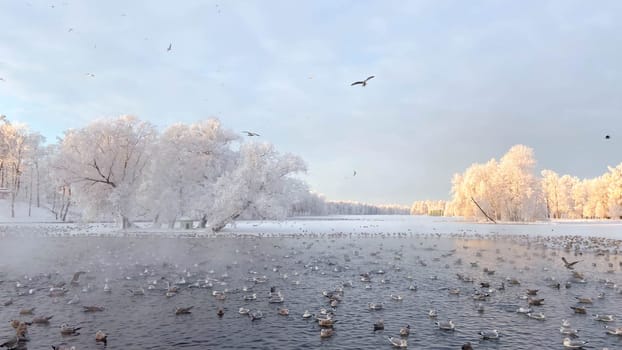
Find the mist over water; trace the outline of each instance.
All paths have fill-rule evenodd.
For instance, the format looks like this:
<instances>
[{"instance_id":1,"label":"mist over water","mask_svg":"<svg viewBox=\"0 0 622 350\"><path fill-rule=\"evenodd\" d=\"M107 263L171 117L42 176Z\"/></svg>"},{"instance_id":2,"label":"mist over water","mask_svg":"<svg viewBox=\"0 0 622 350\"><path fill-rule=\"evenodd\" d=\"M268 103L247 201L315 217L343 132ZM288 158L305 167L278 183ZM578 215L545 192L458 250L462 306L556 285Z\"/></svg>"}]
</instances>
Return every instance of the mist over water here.
<instances>
[{"instance_id":1,"label":"mist over water","mask_svg":"<svg viewBox=\"0 0 622 350\"><path fill-rule=\"evenodd\" d=\"M589 341L592 348L622 348L622 338L605 334L604 325L617 326L622 297L617 288L607 288L603 280L619 280L620 260L609 240L610 254L596 253L603 246L577 237L571 251L566 251L567 238L477 235L438 235L430 231L426 233L313 235L312 231L302 234L294 231L274 237L227 235L199 238L141 237L63 237L7 235L0 239L0 340L4 341L15 333L8 323L11 319L31 320L33 316L18 315L21 309L35 307L34 316L54 315L49 324L29 326L30 341L23 344L23 349L46 349L63 342L81 349L103 349L104 345L94 341L94 333L100 329L109 334L107 349L268 349L283 348L370 349L391 348L387 336L399 337L399 328L410 324L409 348L454 349L469 341L478 349L543 349L562 348L561 321L567 318L579 331L580 339ZM302 319L305 310L318 315L321 308L330 309L329 301L321 292L343 288L343 298L335 309L335 334L329 339L320 339L320 328L314 319ZM547 319L541 322L515 312L520 307L529 307L524 297L527 288L539 290L537 298L544 298L543 306L532 306L533 311L545 313ZM575 267L585 274L586 283L578 283L561 262L560 256L582 261ZM456 331L440 331L427 313L432 308L438 310L438 321L454 320ZM593 301L585 315L574 314L570 307L577 305L576 296L592 297ZM63 337L58 329L61 323L82 327L80 335ZM58 297L49 297L50 286L65 280L66 295ZM237 311L241 307L262 311L264 318L254 321ZM481 340L477 332L496 328L502 336L497 340ZM283 304L270 304L267 297L272 286L284 296ZM613 314L617 321L605 323L594 320L591 314ZM85 305L102 305L105 311L89 313L82 311ZM168 280L180 290L171 297L165 296ZM190 315L175 315L176 308L194 306ZM85 270L77 286L70 285L72 274ZM385 321L385 330L373 332L373 325L379 318ZM480 301L473 300L475 290L491 295ZM368 303L383 303L383 310L368 310ZM225 291L225 300L216 300L212 291ZM281 307L289 308L290 316L281 316L276 312ZM457 273L474 278L472 283L457 279ZM560 289L549 287L551 277L562 284ZM145 296L132 296L130 290L144 289ZM362 282L360 273L370 273L371 282ZM111 289L110 294L103 291L106 278ZM480 282L489 282L491 291L480 287ZM255 301L245 301L243 297L255 293ZM389 295L400 295L404 300L395 302ZM520 285L512 285L507 278L519 280ZM222 319L216 315L219 308L225 310ZM448 292L455 288L461 289L457 296ZM78 295L80 303L67 304ZM484 268L495 270L494 274L485 273ZM504 281L506 290L497 290ZM477 311L481 302L485 311Z\"/></svg>"}]
</instances>

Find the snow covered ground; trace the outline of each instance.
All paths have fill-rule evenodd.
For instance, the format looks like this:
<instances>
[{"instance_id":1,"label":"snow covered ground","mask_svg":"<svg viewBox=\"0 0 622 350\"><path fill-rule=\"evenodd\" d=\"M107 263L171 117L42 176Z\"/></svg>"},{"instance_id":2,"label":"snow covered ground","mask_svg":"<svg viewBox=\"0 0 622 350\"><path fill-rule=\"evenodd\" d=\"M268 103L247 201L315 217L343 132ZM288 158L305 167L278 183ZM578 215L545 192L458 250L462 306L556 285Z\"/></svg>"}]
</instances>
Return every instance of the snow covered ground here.
<instances>
[{"instance_id":1,"label":"snow covered ground","mask_svg":"<svg viewBox=\"0 0 622 350\"><path fill-rule=\"evenodd\" d=\"M336 234L415 234L472 235L492 235L496 234L558 236L567 235L590 236L617 239L622 239L622 221L561 221L526 223L505 223L497 224L472 222L457 218L398 215L371 215L367 216L336 216L291 218L283 221L240 221L226 227L220 234L268 235L315 234L319 235ZM37 235L97 235L128 236L154 234L168 236L198 236L212 234L208 231L199 229L186 230L180 229L155 228L150 222L137 223L136 228L123 231L114 223L64 223L55 221L52 213L45 209L32 208L31 216L27 216L28 208L24 203L17 203L15 219L9 217L10 210L6 201L0 201L0 234Z\"/></svg>"}]
</instances>

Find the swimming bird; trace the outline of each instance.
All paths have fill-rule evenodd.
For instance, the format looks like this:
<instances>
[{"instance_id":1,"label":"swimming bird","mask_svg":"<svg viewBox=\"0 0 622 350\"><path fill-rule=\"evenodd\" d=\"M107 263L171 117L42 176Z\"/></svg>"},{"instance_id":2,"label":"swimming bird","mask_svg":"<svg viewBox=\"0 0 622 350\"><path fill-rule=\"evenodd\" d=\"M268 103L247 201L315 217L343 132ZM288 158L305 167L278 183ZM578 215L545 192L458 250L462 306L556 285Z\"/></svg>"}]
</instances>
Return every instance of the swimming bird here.
<instances>
[{"instance_id":1,"label":"swimming bird","mask_svg":"<svg viewBox=\"0 0 622 350\"><path fill-rule=\"evenodd\" d=\"M605 326L606 332L609 334L613 335L622 336L622 327L616 327L616 328Z\"/></svg>"},{"instance_id":2,"label":"swimming bird","mask_svg":"<svg viewBox=\"0 0 622 350\"><path fill-rule=\"evenodd\" d=\"M80 328L82 327L72 327L68 325L65 323L63 323L60 327L61 336L62 335L79 335L78 330L82 329Z\"/></svg>"},{"instance_id":3,"label":"swimming bird","mask_svg":"<svg viewBox=\"0 0 622 350\"><path fill-rule=\"evenodd\" d=\"M383 307L382 303L368 303L368 308L371 310L381 310Z\"/></svg>"},{"instance_id":4,"label":"swimming bird","mask_svg":"<svg viewBox=\"0 0 622 350\"><path fill-rule=\"evenodd\" d=\"M455 325L452 320L447 320L449 321L437 321L436 324L439 329L446 330L453 330L455 329Z\"/></svg>"},{"instance_id":5,"label":"swimming bird","mask_svg":"<svg viewBox=\"0 0 622 350\"><path fill-rule=\"evenodd\" d=\"M405 339L401 339L393 337L388 337L389 342L395 347L400 348L407 348L407 340Z\"/></svg>"},{"instance_id":6,"label":"swimming bird","mask_svg":"<svg viewBox=\"0 0 622 350\"><path fill-rule=\"evenodd\" d=\"M366 86L368 81L376 76L369 76L369 77L362 81L357 81L352 83L351 86L360 85L364 87Z\"/></svg>"},{"instance_id":7,"label":"swimming bird","mask_svg":"<svg viewBox=\"0 0 622 350\"><path fill-rule=\"evenodd\" d=\"M242 131L242 133L246 133L247 135L247 136L251 137L256 136L260 136L260 134L254 132L248 131Z\"/></svg>"},{"instance_id":8,"label":"swimming bird","mask_svg":"<svg viewBox=\"0 0 622 350\"><path fill-rule=\"evenodd\" d=\"M560 327L560 333L564 335L575 336L577 336L579 331L577 329L573 329L569 327L562 327L564 326Z\"/></svg>"},{"instance_id":9,"label":"swimming bird","mask_svg":"<svg viewBox=\"0 0 622 350\"><path fill-rule=\"evenodd\" d=\"M431 318L436 318L437 316L437 311L435 309L431 309L430 311L429 309L428 316Z\"/></svg>"},{"instance_id":10,"label":"swimming bird","mask_svg":"<svg viewBox=\"0 0 622 350\"><path fill-rule=\"evenodd\" d=\"M610 314L606 315L602 315L596 314L594 315L593 316L594 320L604 322L610 322L614 321L614 319L613 315Z\"/></svg>"},{"instance_id":11,"label":"swimming bird","mask_svg":"<svg viewBox=\"0 0 622 350\"><path fill-rule=\"evenodd\" d=\"M242 307L240 307L238 312L240 313L238 314L248 314L250 311L250 309Z\"/></svg>"},{"instance_id":12,"label":"swimming bird","mask_svg":"<svg viewBox=\"0 0 622 350\"><path fill-rule=\"evenodd\" d=\"M405 336L405 337L409 335L410 333L410 327L409 325L405 325L407 326L401 328L399 334L400 332L400 336Z\"/></svg>"},{"instance_id":13,"label":"swimming bird","mask_svg":"<svg viewBox=\"0 0 622 350\"><path fill-rule=\"evenodd\" d=\"M562 319L562 323L561 326L564 327L570 327L571 324L570 323L567 319Z\"/></svg>"},{"instance_id":14,"label":"swimming bird","mask_svg":"<svg viewBox=\"0 0 622 350\"><path fill-rule=\"evenodd\" d=\"M574 310L574 313L581 314L586 314L586 309L584 307L574 306L569 307Z\"/></svg>"},{"instance_id":15,"label":"swimming bird","mask_svg":"<svg viewBox=\"0 0 622 350\"><path fill-rule=\"evenodd\" d=\"M461 348L461 350L473 350L473 348L470 342L466 342L468 343L463 344Z\"/></svg>"},{"instance_id":16,"label":"swimming bird","mask_svg":"<svg viewBox=\"0 0 622 350\"><path fill-rule=\"evenodd\" d=\"M567 261L565 257L563 257L561 258L564 263L564 266L568 269L574 269L574 265L580 262L581 262L581 260L570 262Z\"/></svg>"},{"instance_id":17,"label":"swimming bird","mask_svg":"<svg viewBox=\"0 0 622 350\"><path fill-rule=\"evenodd\" d=\"M289 310L286 308L279 308L278 310L278 314L284 316L288 316L289 314Z\"/></svg>"},{"instance_id":18,"label":"swimming bird","mask_svg":"<svg viewBox=\"0 0 622 350\"><path fill-rule=\"evenodd\" d=\"M55 350L76 350L75 346L69 346L69 345L65 343L62 343L56 346L52 345L52 349Z\"/></svg>"},{"instance_id":19,"label":"swimming bird","mask_svg":"<svg viewBox=\"0 0 622 350\"><path fill-rule=\"evenodd\" d=\"M532 311L530 308L526 308L520 307L516 310L516 313L524 314L528 314L529 313Z\"/></svg>"},{"instance_id":20,"label":"swimming bird","mask_svg":"<svg viewBox=\"0 0 622 350\"><path fill-rule=\"evenodd\" d=\"M33 308L25 308L20 310L19 314L22 315L32 315L36 307L31 307Z\"/></svg>"},{"instance_id":21,"label":"swimming bird","mask_svg":"<svg viewBox=\"0 0 622 350\"><path fill-rule=\"evenodd\" d=\"M77 294L73 296L72 299L71 299L66 303L69 305L71 305L76 304L80 302L80 299L78 295Z\"/></svg>"},{"instance_id":22,"label":"swimming bird","mask_svg":"<svg viewBox=\"0 0 622 350\"><path fill-rule=\"evenodd\" d=\"M592 304L593 302L592 298L586 297L575 297L578 301L580 303L588 304Z\"/></svg>"},{"instance_id":23,"label":"swimming bird","mask_svg":"<svg viewBox=\"0 0 622 350\"><path fill-rule=\"evenodd\" d=\"M334 334L334 330L330 328L322 328L320 332L320 337L322 338L326 338L330 337Z\"/></svg>"},{"instance_id":24,"label":"swimming bird","mask_svg":"<svg viewBox=\"0 0 622 350\"><path fill-rule=\"evenodd\" d=\"M0 348L5 347L10 350L17 349L19 344L19 338L17 335L10 338L6 341L4 343L0 344Z\"/></svg>"},{"instance_id":25,"label":"swimming bird","mask_svg":"<svg viewBox=\"0 0 622 350\"><path fill-rule=\"evenodd\" d=\"M96 305L87 305L83 306L83 311L86 312L99 312L104 311L104 307Z\"/></svg>"},{"instance_id":26,"label":"swimming bird","mask_svg":"<svg viewBox=\"0 0 622 350\"><path fill-rule=\"evenodd\" d=\"M381 319L374 323L374 331L379 330L384 330L384 321Z\"/></svg>"},{"instance_id":27,"label":"swimming bird","mask_svg":"<svg viewBox=\"0 0 622 350\"><path fill-rule=\"evenodd\" d=\"M305 311L302 316L302 318L307 319L313 316L312 315L308 310L305 310Z\"/></svg>"},{"instance_id":28,"label":"swimming bird","mask_svg":"<svg viewBox=\"0 0 622 350\"><path fill-rule=\"evenodd\" d=\"M256 310L256 311L249 312L248 314L251 319L251 321L258 320L263 318L263 314L260 310Z\"/></svg>"},{"instance_id":29,"label":"swimming bird","mask_svg":"<svg viewBox=\"0 0 622 350\"><path fill-rule=\"evenodd\" d=\"M224 310L223 308L219 308L217 311L217 315L220 317L223 317L224 315Z\"/></svg>"},{"instance_id":30,"label":"swimming bird","mask_svg":"<svg viewBox=\"0 0 622 350\"><path fill-rule=\"evenodd\" d=\"M576 340L572 340L569 338L564 338L562 343L565 348L576 349L580 349L588 343L587 341Z\"/></svg>"},{"instance_id":31,"label":"swimming bird","mask_svg":"<svg viewBox=\"0 0 622 350\"><path fill-rule=\"evenodd\" d=\"M499 338L499 334L497 330L495 329L491 330L485 331L480 331L479 334L484 340L494 339L498 339Z\"/></svg>"},{"instance_id":32,"label":"swimming bird","mask_svg":"<svg viewBox=\"0 0 622 350\"><path fill-rule=\"evenodd\" d=\"M191 314L191 310L193 307L194 306L191 306L187 307L180 307L176 308L175 313L177 315L187 314Z\"/></svg>"},{"instance_id":33,"label":"swimming bird","mask_svg":"<svg viewBox=\"0 0 622 350\"><path fill-rule=\"evenodd\" d=\"M46 316L48 317L42 316L37 316L39 317L34 317L31 322L33 324L49 324L49 321L54 317L52 316Z\"/></svg>"},{"instance_id":34,"label":"swimming bird","mask_svg":"<svg viewBox=\"0 0 622 350\"><path fill-rule=\"evenodd\" d=\"M526 315L531 318L538 320L544 320L546 319L545 315L541 312L539 313L527 313Z\"/></svg>"},{"instance_id":35,"label":"swimming bird","mask_svg":"<svg viewBox=\"0 0 622 350\"><path fill-rule=\"evenodd\" d=\"M104 332L100 330L98 330L95 335L95 338L96 342L101 342L105 344L103 345L107 345L107 334Z\"/></svg>"}]
</instances>

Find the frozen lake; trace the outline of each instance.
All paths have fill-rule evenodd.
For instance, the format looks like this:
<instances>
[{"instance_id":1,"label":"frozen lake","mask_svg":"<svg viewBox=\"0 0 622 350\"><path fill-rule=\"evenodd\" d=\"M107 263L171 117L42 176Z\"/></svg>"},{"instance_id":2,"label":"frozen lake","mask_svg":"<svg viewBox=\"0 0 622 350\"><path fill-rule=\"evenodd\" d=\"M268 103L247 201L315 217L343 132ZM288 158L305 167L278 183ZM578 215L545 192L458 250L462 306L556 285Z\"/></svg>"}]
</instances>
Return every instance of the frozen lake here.
<instances>
[{"instance_id":1,"label":"frozen lake","mask_svg":"<svg viewBox=\"0 0 622 350\"><path fill-rule=\"evenodd\" d=\"M108 349L259 349L292 348L362 349L392 348L386 337L399 337L400 328L410 324L409 349L458 349L467 341L477 349L562 349L561 319L569 320L572 329L579 329L577 340L588 340L591 348L622 348L622 338L606 334L604 326L618 327L622 302L619 284L621 269L618 248L622 234L620 223L550 223L518 225L475 224L442 218L394 216L310 218L280 222L242 222L220 234L194 238L195 230L174 232L144 228L130 231L125 237L109 225L7 224L0 227L0 326L0 342L15 334L8 322L14 319L29 321L35 316L53 316L49 325L33 325L28 328L30 341L21 343L21 349L46 349L64 342L79 349L104 349L104 344L95 342L95 332L101 329L109 334ZM301 317L306 310L319 316L322 308L334 311L334 336L321 339L318 321ZM64 323L82 328L77 336L61 336L59 326ZM528 306L527 288L540 290L531 299L545 299L540 306ZM498 329L500 339L484 341L477 332ZM453 331L441 331L434 322L451 319L456 325ZM543 321L516 312L521 307L546 315ZM578 277L561 262L562 255L572 261L579 260L574 269L584 276ZM323 292L343 290L334 308ZM264 315L255 321L237 311L242 307ZM283 296L283 303L269 303L271 286ZM50 296L50 287L64 283L62 295ZM613 315L613 322L595 321L593 314ZM175 315L176 308L194 306L190 315ZM76 286L68 283L76 271L85 271ZM84 312L83 306L102 305L101 312ZM576 314L570 307L585 306L587 314ZM374 331L374 323L383 318L385 329ZM20 310L34 307L34 315L20 315ZM382 310L369 310L369 303L383 304ZM278 308L288 308L289 316L278 315ZM580 304L577 297L590 298L590 304ZM178 290L166 295L168 282ZM429 318L429 309L436 309L438 318ZM142 289L145 295L134 295L129 291ZM107 278L110 292L103 290ZM245 300L255 293L255 300Z\"/></svg>"}]
</instances>

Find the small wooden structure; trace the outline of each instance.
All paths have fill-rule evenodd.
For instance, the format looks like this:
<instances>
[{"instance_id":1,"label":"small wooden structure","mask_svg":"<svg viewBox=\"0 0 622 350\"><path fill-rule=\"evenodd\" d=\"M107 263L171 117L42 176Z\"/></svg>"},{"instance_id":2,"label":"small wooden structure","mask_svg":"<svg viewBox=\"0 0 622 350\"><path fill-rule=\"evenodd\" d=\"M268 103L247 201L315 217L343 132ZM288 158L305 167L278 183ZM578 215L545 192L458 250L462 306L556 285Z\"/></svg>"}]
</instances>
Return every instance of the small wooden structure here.
<instances>
[{"instance_id":1,"label":"small wooden structure","mask_svg":"<svg viewBox=\"0 0 622 350\"><path fill-rule=\"evenodd\" d=\"M10 199L11 195L11 190L5 187L0 187L0 199Z\"/></svg>"},{"instance_id":2,"label":"small wooden structure","mask_svg":"<svg viewBox=\"0 0 622 350\"><path fill-rule=\"evenodd\" d=\"M180 217L177 221L179 222L180 226L180 228L185 229L193 229L194 227L194 220L188 217L187 217L183 216L185 217Z\"/></svg>"}]
</instances>

